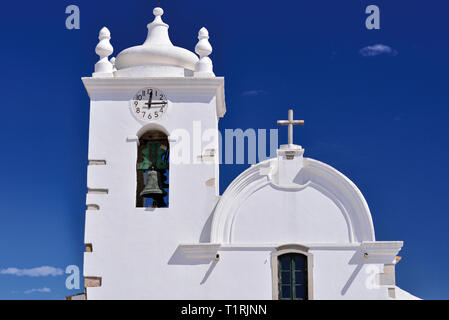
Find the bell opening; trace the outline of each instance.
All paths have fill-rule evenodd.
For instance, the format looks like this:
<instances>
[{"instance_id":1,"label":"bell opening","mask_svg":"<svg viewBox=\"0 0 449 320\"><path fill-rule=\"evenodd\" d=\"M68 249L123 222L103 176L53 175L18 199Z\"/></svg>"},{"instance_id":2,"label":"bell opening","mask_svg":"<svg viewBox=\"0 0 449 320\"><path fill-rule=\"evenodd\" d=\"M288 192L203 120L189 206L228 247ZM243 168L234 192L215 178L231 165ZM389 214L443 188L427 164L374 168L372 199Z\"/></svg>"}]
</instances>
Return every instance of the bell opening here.
<instances>
[{"instance_id":1,"label":"bell opening","mask_svg":"<svg viewBox=\"0 0 449 320\"><path fill-rule=\"evenodd\" d=\"M169 145L167 135L161 131L151 130L142 135L139 141L138 153L136 170L137 174L136 207L146 207L157 208L168 207L169 199Z\"/></svg>"}]
</instances>

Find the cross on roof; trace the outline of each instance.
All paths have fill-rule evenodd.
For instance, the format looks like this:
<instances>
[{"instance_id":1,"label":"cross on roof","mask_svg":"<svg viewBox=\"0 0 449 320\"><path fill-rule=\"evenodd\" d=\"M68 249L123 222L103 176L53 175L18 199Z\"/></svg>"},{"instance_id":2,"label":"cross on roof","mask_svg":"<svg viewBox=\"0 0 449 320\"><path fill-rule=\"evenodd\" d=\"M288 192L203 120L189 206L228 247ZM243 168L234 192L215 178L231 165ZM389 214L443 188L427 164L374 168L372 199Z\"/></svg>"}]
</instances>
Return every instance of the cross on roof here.
<instances>
[{"instance_id":1,"label":"cross on roof","mask_svg":"<svg viewBox=\"0 0 449 320\"><path fill-rule=\"evenodd\" d=\"M293 117L293 111L291 108L288 112L288 120L278 120L277 123L279 125L288 125L288 143L289 145L293 145L293 125L302 125L304 124L304 120L294 120Z\"/></svg>"}]
</instances>

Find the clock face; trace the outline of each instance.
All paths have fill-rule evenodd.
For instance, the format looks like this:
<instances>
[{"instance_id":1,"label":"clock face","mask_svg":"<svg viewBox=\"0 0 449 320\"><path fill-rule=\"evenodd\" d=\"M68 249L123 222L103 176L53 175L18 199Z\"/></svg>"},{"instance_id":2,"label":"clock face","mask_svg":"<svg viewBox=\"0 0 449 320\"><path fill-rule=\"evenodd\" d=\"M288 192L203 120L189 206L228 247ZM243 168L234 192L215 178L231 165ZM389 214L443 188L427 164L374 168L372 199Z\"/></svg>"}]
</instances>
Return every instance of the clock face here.
<instances>
[{"instance_id":1,"label":"clock face","mask_svg":"<svg viewBox=\"0 0 449 320\"><path fill-rule=\"evenodd\" d=\"M161 119L167 110L168 102L166 97L164 93L159 89L151 87L147 87L139 90L134 96L130 102L132 111L134 115L138 120L145 121L153 121Z\"/></svg>"}]
</instances>

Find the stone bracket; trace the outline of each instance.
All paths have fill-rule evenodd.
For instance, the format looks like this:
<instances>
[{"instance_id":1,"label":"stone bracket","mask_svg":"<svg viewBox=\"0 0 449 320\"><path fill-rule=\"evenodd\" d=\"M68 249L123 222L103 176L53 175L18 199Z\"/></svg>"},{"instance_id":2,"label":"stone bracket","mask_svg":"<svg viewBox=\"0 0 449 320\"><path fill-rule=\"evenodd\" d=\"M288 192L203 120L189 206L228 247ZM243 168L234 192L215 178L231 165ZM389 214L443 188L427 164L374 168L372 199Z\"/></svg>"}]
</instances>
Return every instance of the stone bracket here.
<instances>
[{"instance_id":1,"label":"stone bracket","mask_svg":"<svg viewBox=\"0 0 449 320\"><path fill-rule=\"evenodd\" d=\"M392 264L396 262L396 257L398 253L401 249L403 245L403 241L365 241L361 243L361 248L364 258L374 263L377 262L390 263Z\"/></svg>"},{"instance_id":2,"label":"stone bracket","mask_svg":"<svg viewBox=\"0 0 449 320\"><path fill-rule=\"evenodd\" d=\"M211 259L211 260L216 258L218 250L221 246L220 244L212 244L207 243L203 244L180 244L179 249L186 258L191 259Z\"/></svg>"}]
</instances>

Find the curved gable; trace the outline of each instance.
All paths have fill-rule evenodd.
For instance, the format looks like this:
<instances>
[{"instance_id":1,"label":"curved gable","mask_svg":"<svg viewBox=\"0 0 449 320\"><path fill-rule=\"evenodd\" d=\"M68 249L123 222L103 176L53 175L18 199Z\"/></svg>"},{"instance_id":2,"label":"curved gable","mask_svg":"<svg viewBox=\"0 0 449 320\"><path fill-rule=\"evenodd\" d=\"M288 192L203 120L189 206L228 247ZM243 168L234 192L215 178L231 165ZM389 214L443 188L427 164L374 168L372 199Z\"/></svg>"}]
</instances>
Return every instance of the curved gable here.
<instances>
[{"instance_id":1,"label":"curved gable","mask_svg":"<svg viewBox=\"0 0 449 320\"><path fill-rule=\"evenodd\" d=\"M369 208L362 194L352 181L333 168L321 162L308 158L304 158L303 165L294 178L295 185L281 186L276 183L276 175L278 163L278 159L270 159L253 166L245 171L233 181L221 198L215 209L211 232L211 243L352 243L375 240L373 224Z\"/></svg>"}]
</instances>

